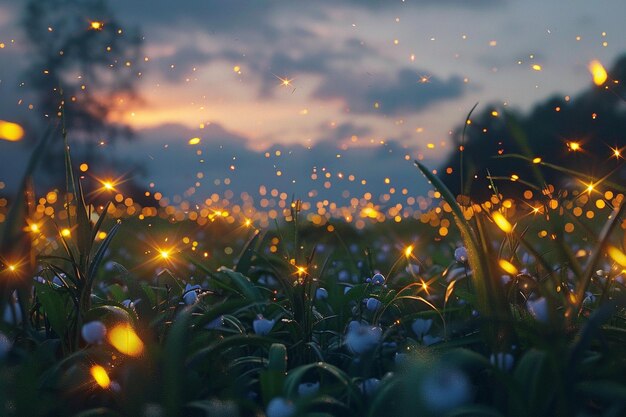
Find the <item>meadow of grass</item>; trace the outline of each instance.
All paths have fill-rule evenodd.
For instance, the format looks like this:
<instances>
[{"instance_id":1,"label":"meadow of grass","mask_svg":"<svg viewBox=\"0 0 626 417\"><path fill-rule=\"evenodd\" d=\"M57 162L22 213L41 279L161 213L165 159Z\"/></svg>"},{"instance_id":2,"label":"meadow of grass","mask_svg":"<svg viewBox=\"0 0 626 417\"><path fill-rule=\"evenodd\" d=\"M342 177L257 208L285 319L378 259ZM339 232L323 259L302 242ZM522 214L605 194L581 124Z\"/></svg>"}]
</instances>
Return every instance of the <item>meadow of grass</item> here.
<instances>
[{"instance_id":1,"label":"meadow of grass","mask_svg":"<svg viewBox=\"0 0 626 417\"><path fill-rule=\"evenodd\" d=\"M625 310L623 189L598 183L555 191L541 182L541 169L559 169L519 154L538 169L533 204L499 195L495 186L492 200L478 204L455 196L425 167L416 162L416 182L424 175L437 191L443 208L436 212L454 222L444 236L424 221L383 222L358 231L337 219L331 229L304 222L296 200L292 204L289 220L262 231L251 223L229 224L214 222L201 227L192 221L172 222L158 218L109 219L107 206L95 208L88 203L66 150L67 194L64 200L65 220L31 221L33 191L28 179L41 150L36 148L24 182L2 226L0 281L3 319L0 325L0 411L9 416L473 416L618 416L626 414ZM577 209L595 212L594 216L576 214Z\"/></svg>"}]
</instances>

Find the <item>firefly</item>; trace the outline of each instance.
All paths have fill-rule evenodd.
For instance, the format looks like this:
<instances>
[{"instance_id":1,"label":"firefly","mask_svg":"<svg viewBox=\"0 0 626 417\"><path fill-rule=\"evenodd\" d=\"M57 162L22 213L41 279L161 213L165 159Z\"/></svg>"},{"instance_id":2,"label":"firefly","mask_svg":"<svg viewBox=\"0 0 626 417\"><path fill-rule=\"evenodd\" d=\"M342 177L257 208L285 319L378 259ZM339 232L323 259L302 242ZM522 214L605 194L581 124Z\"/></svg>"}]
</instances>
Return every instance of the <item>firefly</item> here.
<instances>
[{"instance_id":1,"label":"firefly","mask_svg":"<svg viewBox=\"0 0 626 417\"><path fill-rule=\"evenodd\" d=\"M90 29L92 30L99 31L103 30L104 26L104 23L101 21L91 21L90 24Z\"/></svg>"},{"instance_id":2,"label":"firefly","mask_svg":"<svg viewBox=\"0 0 626 417\"><path fill-rule=\"evenodd\" d=\"M511 232L513 228L509 221L499 212L494 212L493 215L493 219L496 224L500 229L506 233L510 233Z\"/></svg>"},{"instance_id":3,"label":"firefly","mask_svg":"<svg viewBox=\"0 0 626 417\"><path fill-rule=\"evenodd\" d=\"M126 355L136 357L142 354L144 349L144 345L142 341L131 326L127 323L116 325L108 334L108 340L111 345L120 352Z\"/></svg>"},{"instance_id":4,"label":"firefly","mask_svg":"<svg viewBox=\"0 0 626 417\"><path fill-rule=\"evenodd\" d=\"M92 377L93 377L95 381L101 388L106 389L110 387L111 381L109 376L106 371L102 366L98 365L93 365L90 369L90 373Z\"/></svg>"},{"instance_id":5,"label":"firefly","mask_svg":"<svg viewBox=\"0 0 626 417\"><path fill-rule=\"evenodd\" d=\"M0 120L0 140L14 141L18 141L22 139L24 135L24 129L19 124L6 121Z\"/></svg>"},{"instance_id":6,"label":"firefly","mask_svg":"<svg viewBox=\"0 0 626 417\"><path fill-rule=\"evenodd\" d=\"M589 71L592 75L593 81L596 86L602 86L606 81L608 77L607 72L601 63L597 59L590 62L588 67Z\"/></svg>"}]
</instances>

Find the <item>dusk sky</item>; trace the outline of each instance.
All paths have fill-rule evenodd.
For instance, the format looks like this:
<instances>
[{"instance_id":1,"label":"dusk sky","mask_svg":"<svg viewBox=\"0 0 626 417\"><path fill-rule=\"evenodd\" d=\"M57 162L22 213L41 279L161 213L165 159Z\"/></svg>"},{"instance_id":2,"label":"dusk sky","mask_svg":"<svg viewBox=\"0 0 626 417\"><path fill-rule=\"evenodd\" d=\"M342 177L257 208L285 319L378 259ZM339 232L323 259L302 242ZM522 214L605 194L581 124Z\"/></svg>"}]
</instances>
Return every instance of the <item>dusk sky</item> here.
<instances>
[{"instance_id":1,"label":"dusk sky","mask_svg":"<svg viewBox=\"0 0 626 417\"><path fill-rule=\"evenodd\" d=\"M123 121L137 130L138 140L109 147L124 159L144 166L148 172L140 181L151 182L168 194L181 193L193 185L201 195L223 189L225 178L233 189L255 191L261 182L304 197L312 191L330 192L320 179L311 179L313 173L330 172L331 190L358 195L364 178L369 188L383 192L391 185L417 193L427 188L409 161L420 156L435 169L446 154L455 148L451 130L460 124L476 102L524 110L555 93L574 96L591 85L588 63L595 58L608 66L624 51L626 2L619 0L594 1L496 0L291 1L195 0L112 0L108 3L116 18L129 28L138 27L144 38L142 72L137 85L142 102L125 110L115 121ZM28 111L23 72L33 59L20 22L25 0L0 0L0 118L21 123L41 118L36 108ZM15 183L15 164L25 152L21 144L0 142L0 182ZM196 149L187 144L191 137L202 138Z\"/></svg>"}]
</instances>

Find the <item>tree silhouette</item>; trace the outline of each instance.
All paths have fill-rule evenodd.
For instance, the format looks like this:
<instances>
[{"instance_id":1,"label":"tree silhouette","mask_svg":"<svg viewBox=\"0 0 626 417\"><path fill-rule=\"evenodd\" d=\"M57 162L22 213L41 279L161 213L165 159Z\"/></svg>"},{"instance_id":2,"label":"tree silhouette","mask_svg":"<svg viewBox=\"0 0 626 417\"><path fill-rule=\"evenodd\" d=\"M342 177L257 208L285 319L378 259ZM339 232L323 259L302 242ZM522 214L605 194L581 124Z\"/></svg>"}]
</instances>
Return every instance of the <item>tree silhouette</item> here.
<instances>
[{"instance_id":1,"label":"tree silhouette","mask_svg":"<svg viewBox=\"0 0 626 417\"><path fill-rule=\"evenodd\" d=\"M588 175L589 179L596 179L609 173L616 168L619 162L613 153L626 145L626 87L620 80L626 80L626 56L622 56L615 64L606 83L602 86L592 86L577 97L568 100L563 96L555 96L537 105L525 116L513 110L503 114L502 109L495 106L487 106L480 114L471 116L471 124L467 126L463 154L464 193L478 199L483 199L491 195L489 176L510 178L516 174L520 179L536 183L531 163L519 159L503 158L499 155L523 154ZM461 157L459 151L455 151L442 166L442 171L452 167L452 173L443 175L442 179L450 189L457 193L462 192L460 171ZM527 187L521 181L497 180L493 182L504 195L517 195ZM567 177L555 170L543 169L546 182L561 187ZM456 128L457 148L461 146L462 126ZM623 167L612 175L624 181L626 174ZM626 149L621 149L621 155L626 154Z\"/></svg>"},{"instance_id":2,"label":"tree silhouette","mask_svg":"<svg viewBox=\"0 0 626 417\"><path fill-rule=\"evenodd\" d=\"M141 55L141 38L137 30L124 29L117 21L103 0L31 0L26 4L23 24L28 40L33 48L32 61L27 73L31 88L37 95L37 108L48 118L58 117L62 99L64 103L65 123L75 136L85 140L96 140L104 137L110 140L120 137L130 137L131 131L126 125L111 122L111 118L137 98L134 87L140 73Z\"/></svg>"}]
</instances>

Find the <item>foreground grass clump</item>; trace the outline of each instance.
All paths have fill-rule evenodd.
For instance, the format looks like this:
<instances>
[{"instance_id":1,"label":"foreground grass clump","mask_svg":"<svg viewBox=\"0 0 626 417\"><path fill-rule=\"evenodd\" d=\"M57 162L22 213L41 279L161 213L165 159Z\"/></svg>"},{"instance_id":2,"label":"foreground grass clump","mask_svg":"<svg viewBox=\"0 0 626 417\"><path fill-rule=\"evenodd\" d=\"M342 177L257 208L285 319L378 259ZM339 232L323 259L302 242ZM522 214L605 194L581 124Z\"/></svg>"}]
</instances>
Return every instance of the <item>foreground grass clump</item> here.
<instances>
[{"instance_id":1,"label":"foreground grass clump","mask_svg":"<svg viewBox=\"0 0 626 417\"><path fill-rule=\"evenodd\" d=\"M57 225L59 249L43 256L28 245L33 230L23 231L28 219L28 186L24 197L15 201L4 230L1 277L4 299L0 339L0 406L4 415L151 416L488 416L623 415L626 411L624 292L623 196L602 221L579 225L585 236L563 234L563 225L568 217L568 197L546 195L529 214L512 216L504 199L496 193L489 204L458 204L452 194L422 165L417 166L438 189L458 227L459 237L433 238L419 222L403 235L392 225L379 226L375 233L353 233L339 223L331 237L314 227L299 223L298 203L293 204L290 222L268 232L246 228L247 243L233 237L236 257L168 243L148 243L150 233L176 234L180 227L208 249L218 238L210 230L157 222L115 221L106 219L107 207L92 213L73 174L68 151L67 224ZM537 238L544 230L550 239Z\"/></svg>"}]
</instances>

